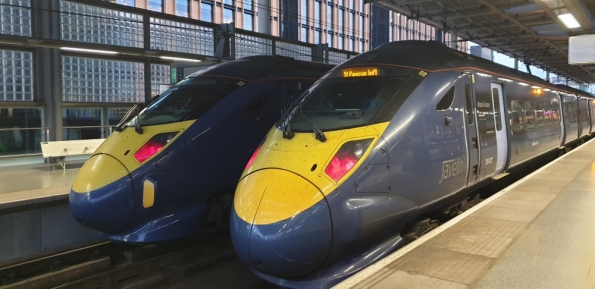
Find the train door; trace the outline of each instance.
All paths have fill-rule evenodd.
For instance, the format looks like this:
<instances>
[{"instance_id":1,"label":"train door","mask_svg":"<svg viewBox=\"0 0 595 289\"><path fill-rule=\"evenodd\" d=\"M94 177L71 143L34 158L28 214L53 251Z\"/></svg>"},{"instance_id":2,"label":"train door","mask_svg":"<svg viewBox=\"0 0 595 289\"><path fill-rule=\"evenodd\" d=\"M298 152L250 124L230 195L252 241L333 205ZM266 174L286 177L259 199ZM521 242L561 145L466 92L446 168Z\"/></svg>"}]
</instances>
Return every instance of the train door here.
<instances>
[{"instance_id":1,"label":"train door","mask_svg":"<svg viewBox=\"0 0 595 289\"><path fill-rule=\"evenodd\" d=\"M506 126L505 119L505 115L503 101L502 88L501 84L493 83L491 85L492 96L494 105L494 116L496 127L495 126L496 131L497 153L496 168L495 173L497 174L501 173L504 169L506 163L508 152L508 144L506 130L504 127Z\"/></svg>"},{"instance_id":2,"label":"train door","mask_svg":"<svg viewBox=\"0 0 595 289\"><path fill-rule=\"evenodd\" d=\"M467 186L474 184L477 180L479 169L479 148L477 134L476 103L473 91L471 77L468 75L463 75L458 83L457 94L465 98L465 111L466 117L465 126L465 130L467 142L468 163L467 170Z\"/></svg>"}]
</instances>

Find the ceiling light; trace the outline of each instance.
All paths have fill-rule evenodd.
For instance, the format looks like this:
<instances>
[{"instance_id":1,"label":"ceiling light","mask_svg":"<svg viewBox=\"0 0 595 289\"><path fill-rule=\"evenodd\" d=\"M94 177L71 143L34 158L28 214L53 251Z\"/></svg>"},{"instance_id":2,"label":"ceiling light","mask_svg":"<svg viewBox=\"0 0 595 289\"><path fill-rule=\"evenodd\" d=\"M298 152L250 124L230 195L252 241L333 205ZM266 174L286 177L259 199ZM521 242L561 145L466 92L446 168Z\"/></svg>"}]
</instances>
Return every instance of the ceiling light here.
<instances>
[{"instance_id":1,"label":"ceiling light","mask_svg":"<svg viewBox=\"0 0 595 289\"><path fill-rule=\"evenodd\" d=\"M100 50L88 49L79 48L67 47L61 47L60 49L62 50L80 52L94 53L105 54L116 54L119 52L113 51Z\"/></svg>"},{"instance_id":2,"label":"ceiling light","mask_svg":"<svg viewBox=\"0 0 595 289\"><path fill-rule=\"evenodd\" d=\"M528 84L527 83L519 82L520 85L524 86L528 86Z\"/></svg>"},{"instance_id":3,"label":"ceiling light","mask_svg":"<svg viewBox=\"0 0 595 289\"><path fill-rule=\"evenodd\" d=\"M512 80L505 78L498 78L499 80L507 82L512 82Z\"/></svg>"},{"instance_id":4,"label":"ceiling light","mask_svg":"<svg viewBox=\"0 0 595 289\"><path fill-rule=\"evenodd\" d=\"M558 15L558 18L563 22L566 27L570 29L573 28L579 28L581 27L577 20L575 18L571 13L565 13L567 14L562 14Z\"/></svg>"},{"instance_id":5,"label":"ceiling light","mask_svg":"<svg viewBox=\"0 0 595 289\"><path fill-rule=\"evenodd\" d=\"M162 59L171 60L185 61L190 62L201 62L201 60L193 59L184 58L174 57L163 56L159 57Z\"/></svg>"}]
</instances>

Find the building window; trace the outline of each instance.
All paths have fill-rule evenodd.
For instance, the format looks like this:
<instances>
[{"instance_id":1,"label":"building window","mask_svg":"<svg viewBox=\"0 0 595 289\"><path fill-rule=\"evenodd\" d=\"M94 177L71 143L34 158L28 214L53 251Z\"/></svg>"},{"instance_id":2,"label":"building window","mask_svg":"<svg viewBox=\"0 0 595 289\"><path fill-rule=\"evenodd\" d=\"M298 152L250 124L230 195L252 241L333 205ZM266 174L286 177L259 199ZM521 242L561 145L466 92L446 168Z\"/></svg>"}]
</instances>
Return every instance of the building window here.
<instances>
[{"instance_id":1,"label":"building window","mask_svg":"<svg viewBox=\"0 0 595 289\"><path fill-rule=\"evenodd\" d=\"M343 26L344 28L344 17L345 9L341 8L340 8L338 12L338 32L340 33L344 33Z\"/></svg>"},{"instance_id":2,"label":"building window","mask_svg":"<svg viewBox=\"0 0 595 289\"><path fill-rule=\"evenodd\" d=\"M243 4L244 18L244 29L246 30L253 31L254 29L254 16L253 5L252 0L244 0Z\"/></svg>"},{"instance_id":3,"label":"building window","mask_svg":"<svg viewBox=\"0 0 595 289\"><path fill-rule=\"evenodd\" d=\"M333 32L328 32L328 36L327 36L328 38L327 39L328 47L331 48L333 47Z\"/></svg>"},{"instance_id":4,"label":"building window","mask_svg":"<svg viewBox=\"0 0 595 289\"><path fill-rule=\"evenodd\" d=\"M360 33L360 38L364 39L364 24L365 18L363 14L361 14L360 19L359 27Z\"/></svg>"},{"instance_id":5,"label":"building window","mask_svg":"<svg viewBox=\"0 0 595 289\"><path fill-rule=\"evenodd\" d=\"M333 16L334 8L333 4L329 2L328 6L327 7L327 30L331 31L335 30L333 28Z\"/></svg>"},{"instance_id":6,"label":"building window","mask_svg":"<svg viewBox=\"0 0 595 289\"><path fill-rule=\"evenodd\" d=\"M315 1L314 4L314 24L315 28L320 28L321 26L321 4L319 1Z\"/></svg>"},{"instance_id":7,"label":"building window","mask_svg":"<svg viewBox=\"0 0 595 289\"><path fill-rule=\"evenodd\" d=\"M212 3L204 2L205 1L201 2L200 7L201 14L200 15L200 20L207 22L212 22L213 16L213 5Z\"/></svg>"},{"instance_id":8,"label":"building window","mask_svg":"<svg viewBox=\"0 0 595 289\"><path fill-rule=\"evenodd\" d=\"M175 2L176 14L177 16L188 17L189 5L189 1L187 0L176 0Z\"/></svg>"},{"instance_id":9,"label":"building window","mask_svg":"<svg viewBox=\"0 0 595 289\"><path fill-rule=\"evenodd\" d=\"M246 30L253 31L253 15L246 13L244 15L244 29Z\"/></svg>"},{"instance_id":10,"label":"building window","mask_svg":"<svg viewBox=\"0 0 595 289\"><path fill-rule=\"evenodd\" d=\"M135 0L119 0L115 1L111 1L117 4L133 7L135 7Z\"/></svg>"},{"instance_id":11,"label":"building window","mask_svg":"<svg viewBox=\"0 0 595 289\"><path fill-rule=\"evenodd\" d=\"M304 42L308 42L308 29L307 25L302 24L301 31L301 41Z\"/></svg>"},{"instance_id":12,"label":"building window","mask_svg":"<svg viewBox=\"0 0 595 289\"><path fill-rule=\"evenodd\" d=\"M303 23L307 23L308 11L308 0L301 0L301 22Z\"/></svg>"},{"instance_id":13,"label":"building window","mask_svg":"<svg viewBox=\"0 0 595 289\"><path fill-rule=\"evenodd\" d=\"M320 41L321 35L320 30L315 30L314 44L319 44L322 42Z\"/></svg>"},{"instance_id":14,"label":"building window","mask_svg":"<svg viewBox=\"0 0 595 289\"><path fill-rule=\"evenodd\" d=\"M234 11L233 7L229 8L230 7L225 7L224 10L223 19L223 23L229 23L234 22Z\"/></svg>"},{"instance_id":15,"label":"building window","mask_svg":"<svg viewBox=\"0 0 595 289\"><path fill-rule=\"evenodd\" d=\"M148 0L148 10L159 12L163 12L163 0Z\"/></svg>"},{"instance_id":16,"label":"building window","mask_svg":"<svg viewBox=\"0 0 595 289\"><path fill-rule=\"evenodd\" d=\"M338 46L337 48L341 50L345 49L344 48L344 36L342 35L340 35L338 39Z\"/></svg>"},{"instance_id":17,"label":"building window","mask_svg":"<svg viewBox=\"0 0 595 289\"><path fill-rule=\"evenodd\" d=\"M245 0L243 3L244 10L248 10L252 11L253 9L253 1L251 0Z\"/></svg>"}]
</instances>

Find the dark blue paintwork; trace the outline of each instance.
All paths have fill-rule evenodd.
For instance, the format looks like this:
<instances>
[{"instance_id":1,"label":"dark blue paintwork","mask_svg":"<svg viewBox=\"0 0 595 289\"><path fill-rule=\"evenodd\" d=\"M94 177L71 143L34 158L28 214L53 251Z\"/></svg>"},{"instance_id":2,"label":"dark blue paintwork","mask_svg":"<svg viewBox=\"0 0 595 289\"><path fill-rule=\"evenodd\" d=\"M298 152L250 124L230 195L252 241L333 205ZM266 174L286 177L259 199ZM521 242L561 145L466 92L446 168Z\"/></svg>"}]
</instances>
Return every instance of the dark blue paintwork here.
<instances>
[{"instance_id":1,"label":"dark blue paintwork","mask_svg":"<svg viewBox=\"0 0 595 289\"><path fill-rule=\"evenodd\" d=\"M87 226L97 230L105 236L113 240L128 242L152 242L175 239L199 232L210 199L221 193L232 194L238 179L252 153L269 129L281 115L281 109L333 66L325 64L296 61L290 58L274 56L254 56L226 63L199 73L206 76L229 77L238 79L238 88L220 100L205 112L172 143L152 159L144 163L125 178L95 191L87 193L70 192L70 209L73 216ZM148 179L155 184L154 205L148 209L143 207L143 182ZM129 148L133 152L138 148Z\"/></svg>"},{"instance_id":2,"label":"dark blue paintwork","mask_svg":"<svg viewBox=\"0 0 595 289\"><path fill-rule=\"evenodd\" d=\"M307 274L319 268L324 262L330 251L332 240L332 222L327 202L323 199L305 211L289 219L269 225L250 225L239 218L233 209L232 229L242 233L247 228L248 234L234 236L232 240L241 259L246 261L256 267L266 274L288 278L299 277Z\"/></svg>"},{"instance_id":3,"label":"dark blue paintwork","mask_svg":"<svg viewBox=\"0 0 595 289\"><path fill-rule=\"evenodd\" d=\"M588 111L593 111L593 101L583 102L583 114L579 117L577 97L593 99L590 94L554 86L538 78L447 48L441 44L419 41L402 41L388 44L355 57L337 67L337 70L347 67L375 67L385 64L404 67L417 67L416 72L400 89L377 117L378 121L391 121L367 159L360 161L361 165L326 198L332 219L332 246L323 264L313 272L299 277L292 277L280 268L289 263L285 258L269 254L266 240L272 240L276 247L279 240L293 238L293 242L285 244L284 252L299 251L310 236L306 230L303 235L284 226L283 232L272 230L261 230L259 226L247 224L232 213L231 237L240 257L254 272L266 280L281 286L295 288L328 288L402 246L401 234L406 233L405 226L460 204L467 199L473 190L491 184L499 174L515 171L551 152L556 152L565 146L571 146L588 136L587 131L594 118ZM454 100L445 108L437 108L450 89L454 89ZM259 232L260 252L254 252L250 244L252 232ZM265 255L271 260L256 267L250 254ZM502 101L494 97L494 85L501 90ZM310 212L306 211L302 219L307 220ZM313 227L320 224L311 217ZM498 115L505 116L498 125ZM572 114L577 114L576 120L569 119ZM580 122L584 126L582 134L579 130ZM324 257L307 255L311 259ZM317 251L309 248L304 253ZM507 152L498 159L501 151ZM549 89L539 90L532 86Z\"/></svg>"}]
</instances>

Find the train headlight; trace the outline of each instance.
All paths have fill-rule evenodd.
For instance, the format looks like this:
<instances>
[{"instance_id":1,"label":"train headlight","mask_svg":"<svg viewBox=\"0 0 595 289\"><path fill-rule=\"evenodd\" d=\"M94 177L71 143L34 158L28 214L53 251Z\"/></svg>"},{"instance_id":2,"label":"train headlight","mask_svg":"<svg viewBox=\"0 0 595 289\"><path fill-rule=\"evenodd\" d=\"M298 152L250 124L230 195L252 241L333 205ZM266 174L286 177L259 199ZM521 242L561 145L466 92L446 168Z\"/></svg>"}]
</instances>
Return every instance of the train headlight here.
<instances>
[{"instance_id":1,"label":"train headlight","mask_svg":"<svg viewBox=\"0 0 595 289\"><path fill-rule=\"evenodd\" d=\"M339 180L353 168L366 151L370 145L373 139L362 139L364 140L351 141L344 143L332 159L326 168L324 172L336 182Z\"/></svg>"},{"instance_id":2,"label":"train headlight","mask_svg":"<svg viewBox=\"0 0 595 289\"><path fill-rule=\"evenodd\" d=\"M156 154L180 132L168 132L166 133L161 133L155 135L144 144L140 149L135 152L134 157L140 164L151 157Z\"/></svg>"}]
</instances>

